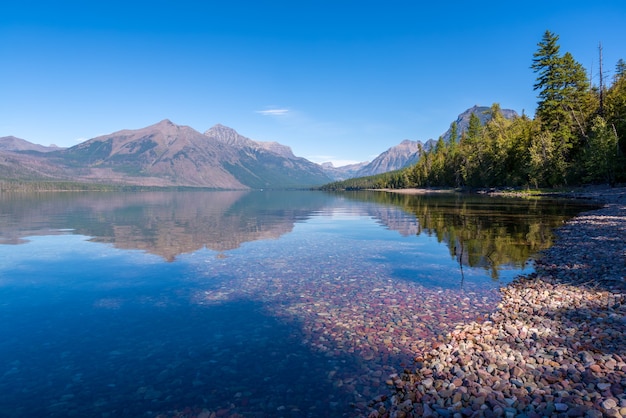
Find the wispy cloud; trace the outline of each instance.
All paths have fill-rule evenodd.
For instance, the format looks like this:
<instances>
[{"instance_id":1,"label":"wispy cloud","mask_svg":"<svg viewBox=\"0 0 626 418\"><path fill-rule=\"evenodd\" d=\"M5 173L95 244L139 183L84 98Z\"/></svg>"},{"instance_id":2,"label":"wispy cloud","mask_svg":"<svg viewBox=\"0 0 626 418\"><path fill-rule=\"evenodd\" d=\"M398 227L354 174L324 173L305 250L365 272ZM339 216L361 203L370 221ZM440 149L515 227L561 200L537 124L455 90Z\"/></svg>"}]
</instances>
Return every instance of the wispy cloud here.
<instances>
[{"instance_id":1,"label":"wispy cloud","mask_svg":"<svg viewBox=\"0 0 626 418\"><path fill-rule=\"evenodd\" d=\"M286 115L289 111L289 109L279 108L276 109L258 110L254 112L265 116L282 116Z\"/></svg>"}]
</instances>

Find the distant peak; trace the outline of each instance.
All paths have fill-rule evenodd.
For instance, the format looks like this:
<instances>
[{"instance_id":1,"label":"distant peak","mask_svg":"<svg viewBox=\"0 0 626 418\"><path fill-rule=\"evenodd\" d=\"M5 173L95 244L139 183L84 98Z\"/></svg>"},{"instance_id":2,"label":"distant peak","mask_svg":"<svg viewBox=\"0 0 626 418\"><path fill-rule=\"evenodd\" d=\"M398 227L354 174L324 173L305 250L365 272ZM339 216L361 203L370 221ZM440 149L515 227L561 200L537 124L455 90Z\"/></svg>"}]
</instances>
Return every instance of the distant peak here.
<instances>
[{"instance_id":1,"label":"distant peak","mask_svg":"<svg viewBox=\"0 0 626 418\"><path fill-rule=\"evenodd\" d=\"M150 125L143 129L152 128L156 128L161 130L167 128L178 127L178 125L174 124L171 120L167 119L164 119L159 122L152 125Z\"/></svg>"},{"instance_id":2,"label":"distant peak","mask_svg":"<svg viewBox=\"0 0 626 418\"><path fill-rule=\"evenodd\" d=\"M206 133L211 132L229 132L236 133L235 129L229 127L221 124L215 124L215 125L206 131Z\"/></svg>"},{"instance_id":3,"label":"distant peak","mask_svg":"<svg viewBox=\"0 0 626 418\"><path fill-rule=\"evenodd\" d=\"M225 143L232 145L249 145L252 141L240 135L238 132L231 128L220 124L217 124L212 127L203 133L205 136L213 138Z\"/></svg>"}]
</instances>

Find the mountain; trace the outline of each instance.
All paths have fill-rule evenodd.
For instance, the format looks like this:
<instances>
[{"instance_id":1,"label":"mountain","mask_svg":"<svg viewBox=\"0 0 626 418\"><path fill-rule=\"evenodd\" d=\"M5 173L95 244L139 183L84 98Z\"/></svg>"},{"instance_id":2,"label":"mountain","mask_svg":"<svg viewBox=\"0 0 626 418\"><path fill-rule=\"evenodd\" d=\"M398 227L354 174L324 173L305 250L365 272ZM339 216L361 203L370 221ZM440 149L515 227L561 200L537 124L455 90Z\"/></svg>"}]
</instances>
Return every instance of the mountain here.
<instances>
[{"instance_id":1,"label":"mountain","mask_svg":"<svg viewBox=\"0 0 626 418\"><path fill-rule=\"evenodd\" d=\"M302 187L323 184L331 180L324 173L321 167L305 159L294 156L289 147L270 142L257 142L241 136L233 129L218 125L203 134L187 126L176 125L167 119L156 124L136 130L123 130L91 139L70 148L42 153L28 153L13 151L0 151L0 177L11 179L38 179L91 182L163 187L176 186L230 189Z\"/></svg>"},{"instance_id":2,"label":"mountain","mask_svg":"<svg viewBox=\"0 0 626 418\"><path fill-rule=\"evenodd\" d=\"M328 163L322 165L329 176L336 180L344 180L350 178L363 177L396 170L415 164L420 158L422 153L429 150L434 147L437 141L429 138L426 142L406 140L395 146L390 148L379 155L373 161L342 167L334 167ZM476 114L483 125L490 120L490 107L475 105L458 115L455 121L457 124L458 140L461 136L463 132L467 131L471 114ZM513 110L507 109L501 109L503 116L508 119L513 119L519 115ZM446 141L450 141L451 132L451 126L441 137Z\"/></svg>"},{"instance_id":3,"label":"mountain","mask_svg":"<svg viewBox=\"0 0 626 418\"><path fill-rule=\"evenodd\" d=\"M50 153L63 149L55 146L48 147L32 143L22 139L12 136L0 137L0 179L22 180L43 179L50 179L63 175L63 170L40 156L46 153Z\"/></svg>"},{"instance_id":4,"label":"mountain","mask_svg":"<svg viewBox=\"0 0 626 418\"><path fill-rule=\"evenodd\" d=\"M6 151L0 150L0 180L50 180L69 179L63 168L43 157L49 154L38 153L34 154L30 151Z\"/></svg>"},{"instance_id":5,"label":"mountain","mask_svg":"<svg viewBox=\"0 0 626 418\"><path fill-rule=\"evenodd\" d=\"M371 162L356 172L357 177L361 177L373 175L396 170L416 163L421 156L422 148L422 144L418 141L404 140L399 144L390 148L379 155Z\"/></svg>"},{"instance_id":6,"label":"mountain","mask_svg":"<svg viewBox=\"0 0 626 418\"><path fill-rule=\"evenodd\" d=\"M262 149L282 156L289 159L296 159L290 147L274 142L265 142L255 141L238 134L234 129L218 124L206 131L205 131L204 135L215 139L219 141L235 147L241 149L247 148L257 150Z\"/></svg>"},{"instance_id":7,"label":"mountain","mask_svg":"<svg viewBox=\"0 0 626 418\"><path fill-rule=\"evenodd\" d=\"M226 162L226 168L240 181L247 186L253 188L284 188L320 185L329 182L331 179L319 165L300 157L294 156L290 148L275 142L258 142L242 136L232 129L221 125L217 125L203 133L206 137L223 144L230 146L238 152L238 159L237 163Z\"/></svg>"},{"instance_id":8,"label":"mountain","mask_svg":"<svg viewBox=\"0 0 626 418\"><path fill-rule=\"evenodd\" d=\"M334 180L343 180L356 177L359 170L360 170L370 163L366 161L366 162L357 163L338 167L335 167L332 162L327 162L320 164L320 165L326 174L327 175Z\"/></svg>"},{"instance_id":9,"label":"mountain","mask_svg":"<svg viewBox=\"0 0 626 418\"><path fill-rule=\"evenodd\" d=\"M334 167L332 163L326 163L320 164L327 174L335 180L344 180L350 178L363 177L382 173L396 170L407 166L416 163L421 155L422 145L419 141L404 140L399 144L390 148L379 155L375 159L370 162L365 162L338 167Z\"/></svg>"},{"instance_id":10,"label":"mountain","mask_svg":"<svg viewBox=\"0 0 626 418\"><path fill-rule=\"evenodd\" d=\"M294 155L290 147L274 142L261 142L244 137L231 128L219 124L202 133L186 126L176 125L167 119L142 129L120 131L94 138L70 148L45 147L14 137L0 137L0 179L23 180L57 180L169 187L173 186L200 187L223 189L299 188L324 184L331 181L372 175L404 168L417 162L422 152L430 149L436 142L431 139L424 143L406 140L382 153L372 161L340 167L327 163L319 165ZM489 107L474 106L459 115L456 120L459 135L468 129L470 114L475 113L484 125L489 119ZM514 110L502 109L503 116L510 119L518 116ZM442 135L445 141L450 139L451 128Z\"/></svg>"},{"instance_id":11,"label":"mountain","mask_svg":"<svg viewBox=\"0 0 626 418\"><path fill-rule=\"evenodd\" d=\"M22 152L26 151L45 152L49 152L59 150L62 148L53 145L49 146L45 146L34 144L23 139L18 138L13 136L9 136L5 137L0 137L0 151L11 151Z\"/></svg>"},{"instance_id":12,"label":"mountain","mask_svg":"<svg viewBox=\"0 0 626 418\"><path fill-rule=\"evenodd\" d=\"M176 125L167 119L155 124L138 130L124 130L91 139L68 149L53 154L60 163L77 170L83 180L131 184L149 186L190 186L220 188L244 188L246 187L224 168L223 163L237 160L236 152L230 147L209 139L202 134L189 127Z\"/></svg>"},{"instance_id":13,"label":"mountain","mask_svg":"<svg viewBox=\"0 0 626 418\"><path fill-rule=\"evenodd\" d=\"M323 163L321 166L327 174L335 180L344 180L350 178L363 177L382 173L396 170L410 165L416 163L421 155L422 145L419 141L404 140L399 144L383 152L370 162L365 162L339 167L335 167L330 163Z\"/></svg>"},{"instance_id":14,"label":"mountain","mask_svg":"<svg viewBox=\"0 0 626 418\"><path fill-rule=\"evenodd\" d=\"M457 140L460 138L463 132L467 131L471 114L475 114L480 120L482 125L486 124L491 118L489 113L492 107L481 106L475 105L462 113L456 118L457 130ZM508 109L501 109L503 117L507 119L512 119L519 116L514 110ZM451 126L442 136L447 143L450 139L452 132Z\"/></svg>"}]
</instances>

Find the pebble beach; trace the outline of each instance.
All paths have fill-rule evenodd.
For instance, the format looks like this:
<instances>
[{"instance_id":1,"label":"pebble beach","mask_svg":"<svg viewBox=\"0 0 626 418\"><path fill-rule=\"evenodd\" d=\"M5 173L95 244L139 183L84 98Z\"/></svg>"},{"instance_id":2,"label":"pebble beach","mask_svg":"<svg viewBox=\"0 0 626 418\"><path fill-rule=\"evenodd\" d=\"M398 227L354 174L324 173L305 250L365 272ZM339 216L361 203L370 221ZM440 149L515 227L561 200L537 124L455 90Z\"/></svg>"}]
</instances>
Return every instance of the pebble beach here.
<instances>
[{"instance_id":1,"label":"pebble beach","mask_svg":"<svg viewBox=\"0 0 626 418\"><path fill-rule=\"evenodd\" d=\"M588 199L604 204L602 208L581 214L569 221L557 231L558 239L554 246L542 253L532 274L520 277L501 289L502 301L486 319L459 325L441 342L435 343L432 350L417 357L415 366L390 376L388 394L377 397L370 404L369 418L387 417L626 417L626 236L626 188L598 188L570 194L569 197Z\"/></svg>"}]
</instances>

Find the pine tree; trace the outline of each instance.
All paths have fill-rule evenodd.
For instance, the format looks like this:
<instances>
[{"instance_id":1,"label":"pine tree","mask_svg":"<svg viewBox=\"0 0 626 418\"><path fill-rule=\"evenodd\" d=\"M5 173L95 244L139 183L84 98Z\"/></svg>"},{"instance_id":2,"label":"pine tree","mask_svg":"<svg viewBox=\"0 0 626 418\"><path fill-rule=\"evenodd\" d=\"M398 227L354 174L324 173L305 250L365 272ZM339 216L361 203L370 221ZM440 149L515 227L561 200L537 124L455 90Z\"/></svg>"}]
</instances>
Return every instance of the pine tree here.
<instances>
[{"instance_id":1,"label":"pine tree","mask_svg":"<svg viewBox=\"0 0 626 418\"><path fill-rule=\"evenodd\" d=\"M482 183L483 177L481 170L483 166L483 138L482 131L483 129L481 121L475 113L471 113L467 131L462 135L461 146L461 174L464 184L474 187L486 186Z\"/></svg>"},{"instance_id":2,"label":"pine tree","mask_svg":"<svg viewBox=\"0 0 626 418\"><path fill-rule=\"evenodd\" d=\"M450 144L457 143L458 139L458 125L456 121L453 121L450 127L450 133L449 142L452 143Z\"/></svg>"},{"instance_id":3,"label":"pine tree","mask_svg":"<svg viewBox=\"0 0 626 418\"><path fill-rule=\"evenodd\" d=\"M508 134L509 128L512 122L504 118L499 104L494 103L489 110L489 120L486 124L484 130L484 140L486 143L488 164L490 168L490 173L489 180L492 185L511 185L508 182L512 167L516 162L511 162L508 157L513 154L511 149L514 143Z\"/></svg>"},{"instance_id":4,"label":"pine tree","mask_svg":"<svg viewBox=\"0 0 626 418\"><path fill-rule=\"evenodd\" d=\"M607 90L605 101L605 115L607 120L607 124L616 132L619 142L622 158L626 153L626 64L620 59L617 65L614 84ZM622 175L626 177L626 167L622 167ZM625 180L623 178L619 180Z\"/></svg>"},{"instance_id":5,"label":"pine tree","mask_svg":"<svg viewBox=\"0 0 626 418\"><path fill-rule=\"evenodd\" d=\"M621 78L623 78L626 74L626 63L623 59L619 59L616 65L615 76L615 81L617 81Z\"/></svg>"},{"instance_id":6,"label":"pine tree","mask_svg":"<svg viewBox=\"0 0 626 418\"><path fill-rule=\"evenodd\" d=\"M538 139L538 143L545 144L545 140L550 139L555 142L548 147L552 153L552 168L549 181L552 185L567 184L570 167L582 148L581 139L587 136L586 122L591 114L595 111L585 69L573 57L569 52L559 56L558 36L546 31L537 51L534 55L533 63L531 67L538 75L537 82L534 86L535 90L539 90L537 116L543 130L550 133Z\"/></svg>"},{"instance_id":7,"label":"pine tree","mask_svg":"<svg viewBox=\"0 0 626 418\"><path fill-rule=\"evenodd\" d=\"M539 187L545 185L551 186L557 184L562 174L553 164L555 161L555 142L550 131L542 131L533 136L529 149L529 182L535 187Z\"/></svg>"},{"instance_id":8,"label":"pine tree","mask_svg":"<svg viewBox=\"0 0 626 418\"><path fill-rule=\"evenodd\" d=\"M571 54L567 51L561 59L561 74L562 78L561 97L561 105L567 114L567 118L566 122L572 130L577 132L581 136L586 136L585 119L596 109L593 109L590 91L590 86L587 77L586 71L582 65L575 60Z\"/></svg>"},{"instance_id":9,"label":"pine tree","mask_svg":"<svg viewBox=\"0 0 626 418\"><path fill-rule=\"evenodd\" d=\"M597 116L594 120L592 125L590 139L585 158L586 181L595 182L599 181L613 185L615 182L618 166L618 142L614 131L601 116Z\"/></svg>"},{"instance_id":10,"label":"pine tree","mask_svg":"<svg viewBox=\"0 0 626 418\"><path fill-rule=\"evenodd\" d=\"M451 134L448 146L448 150L446 163L447 184L455 187L462 187L461 160L461 155L459 150L458 137L458 125L455 120L451 125Z\"/></svg>"},{"instance_id":11,"label":"pine tree","mask_svg":"<svg viewBox=\"0 0 626 418\"><path fill-rule=\"evenodd\" d=\"M559 75L561 59L560 54L560 47L558 44L559 37L549 31L545 31L542 41L538 43L538 49L533 55L533 62L531 66L534 72L538 73L537 81L534 85L534 90L539 90L538 96L539 100L536 113L546 127L553 129L558 128L558 119L557 114L559 113L560 91L561 84Z\"/></svg>"},{"instance_id":12,"label":"pine tree","mask_svg":"<svg viewBox=\"0 0 626 418\"><path fill-rule=\"evenodd\" d=\"M558 36L547 31L539 45L539 49L534 55L533 63L531 67L538 75L537 81L534 86L534 90L539 90L538 99L537 116L544 127L552 131L552 133L568 142L574 137L574 133L585 135L584 122L590 102L589 84L585 70L581 64L577 62L569 52L559 56Z\"/></svg>"}]
</instances>

